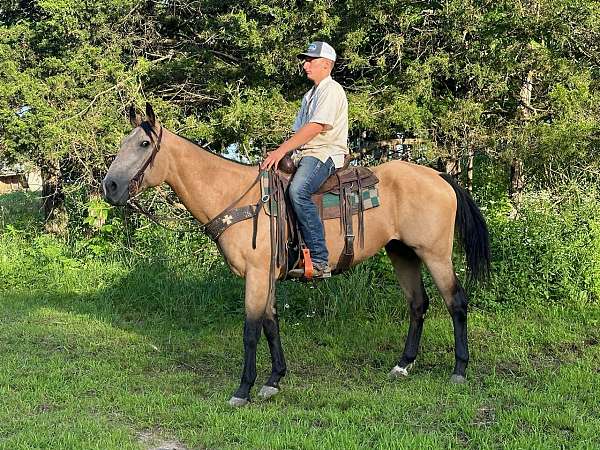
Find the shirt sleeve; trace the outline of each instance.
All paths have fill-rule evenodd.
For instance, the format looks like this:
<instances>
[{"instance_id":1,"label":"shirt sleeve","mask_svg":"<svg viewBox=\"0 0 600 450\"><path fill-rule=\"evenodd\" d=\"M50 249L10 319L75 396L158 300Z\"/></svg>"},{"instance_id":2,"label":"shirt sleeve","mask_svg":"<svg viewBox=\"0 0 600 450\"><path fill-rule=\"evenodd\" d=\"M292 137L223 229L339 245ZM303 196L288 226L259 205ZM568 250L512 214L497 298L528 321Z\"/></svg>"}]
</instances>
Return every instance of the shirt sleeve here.
<instances>
[{"instance_id":1,"label":"shirt sleeve","mask_svg":"<svg viewBox=\"0 0 600 450\"><path fill-rule=\"evenodd\" d=\"M328 89L318 94L312 113L309 118L308 122L316 122L325 125L325 130L331 130L339 113L341 102L341 97L336 93L335 89Z\"/></svg>"}]
</instances>

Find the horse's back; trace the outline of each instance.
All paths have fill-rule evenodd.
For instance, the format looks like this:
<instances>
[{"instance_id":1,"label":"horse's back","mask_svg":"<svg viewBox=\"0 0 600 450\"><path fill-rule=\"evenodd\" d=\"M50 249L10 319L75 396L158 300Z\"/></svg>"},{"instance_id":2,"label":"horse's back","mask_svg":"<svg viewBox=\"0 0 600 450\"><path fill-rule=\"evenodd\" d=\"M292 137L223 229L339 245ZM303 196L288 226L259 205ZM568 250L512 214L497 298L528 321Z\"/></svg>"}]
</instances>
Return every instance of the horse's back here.
<instances>
[{"instance_id":1,"label":"horse's back","mask_svg":"<svg viewBox=\"0 0 600 450\"><path fill-rule=\"evenodd\" d=\"M453 192L452 188L443 179L440 175L440 172L429 167L408 162L395 160L376 166L370 168L384 183L399 184L407 188L414 186L420 190L427 189L439 190Z\"/></svg>"},{"instance_id":2,"label":"horse's back","mask_svg":"<svg viewBox=\"0 0 600 450\"><path fill-rule=\"evenodd\" d=\"M441 240L445 242L452 241L456 211L456 195L451 185L440 176L440 172L428 167L402 161L391 161L372 168L379 179L379 192L382 206L388 211L389 216L393 221L398 234L395 238L403 241L409 245L416 247L422 246L432 242Z\"/></svg>"}]
</instances>

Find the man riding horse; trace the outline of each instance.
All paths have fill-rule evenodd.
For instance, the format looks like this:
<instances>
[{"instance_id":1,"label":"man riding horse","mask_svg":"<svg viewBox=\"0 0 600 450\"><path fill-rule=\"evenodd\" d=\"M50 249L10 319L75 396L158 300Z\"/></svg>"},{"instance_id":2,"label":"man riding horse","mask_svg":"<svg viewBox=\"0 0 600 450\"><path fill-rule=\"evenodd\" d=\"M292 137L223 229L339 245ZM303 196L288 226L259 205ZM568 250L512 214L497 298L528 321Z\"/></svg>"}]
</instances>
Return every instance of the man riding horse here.
<instances>
[{"instance_id":1,"label":"man riding horse","mask_svg":"<svg viewBox=\"0 0 600 450\"><path fill-rule=\"evenodd\" d=\"M304 241L309 250L313 266L313 278L327 278L331 276L328 251L325 240L323 225L316 206L311 197L336 170L344 165L344 159L348 152L347 142L348 132L348 104L344 90L340 84L330 77L336 58L336 52L328 43L319 41L310 44L305 52L299 54L307 77L315 84L304 96L293 126L294 134L266 157L261 166L262 170L276 166L284 156L293 150L300 149L299 155L298 168L290 184L289 194Z\"/></svg>"},{"instance_id":2,"label":"man riding horse","mask_svg":"<svg viewBox=\"0 0 600 450\"><path fill-rule=\"evenodd\" d=\"M245 279L245 319L243 333L244 359L239 386L229 401L232 406L247 405L257 376L256 364L257 347L261 334L265 335L271 356L271 373L258 393L259 397L269 398L280 393L280 381L288 371L281 342L274 287L273 254L273 220L256 221L264 199L258 182L262 175L258 167L241 164L207 151L164 127L156 118L152 107L148 102L144 121L131 107L129 114L133 129L125 138L102 183L104 197L113 205L127 205L143 190L167 183L207 232L216 223L227 224L215 235L211 234L233 273ZM465 251L467 269L472 279L486 279L490 269L490 243L484 217L470 195L449 176L427 167L400 161L390 161L370 169L377 178L378 206L364 212L365 240L352 253L348 266L353 266L376 254L384 247L391 261L409 307L409 324L404 350L389 374L395 377L407 376L416 359L429 302L421 271L422 265L426 266L445 303L453 322L455 362L450 381L454 383L464 383L469 357L467 334L467 296L453 268L452 255L455 230ZM329 77L336 53L324 43L316 42L303 55L305 72L315 85L304 98L295 126L295 134L265 159L263 167L272 167L289 151L300 148L301 162L294 181L298 184L295 205L299 217L304 218L304 229L322 276L327 276L327 249L334 255L344 256L352 233L341 233L338 221L325 220L326 248L318 215L305 206L310 203L310 193L339 165L347 151L347 103L341 87Z\"/></svg>"}]
</instances>

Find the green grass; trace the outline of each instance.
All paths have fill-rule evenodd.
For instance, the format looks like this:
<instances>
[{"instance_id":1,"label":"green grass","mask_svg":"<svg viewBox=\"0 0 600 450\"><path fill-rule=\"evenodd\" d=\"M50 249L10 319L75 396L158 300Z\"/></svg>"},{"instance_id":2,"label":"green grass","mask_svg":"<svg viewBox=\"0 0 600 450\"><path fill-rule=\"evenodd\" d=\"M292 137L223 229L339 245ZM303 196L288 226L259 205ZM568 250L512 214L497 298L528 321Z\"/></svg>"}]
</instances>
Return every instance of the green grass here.
<instances>
[{"instance_id":1,"label":"green grass","mask_svg":"<svg viewBox=\"0 0 600 450\"><path fill-rule=\"evenodd\" d=\"M190 448L558 448L592 448L600 446L600 400L600 306L574 302L488 311L471 307L469 327L471 358L468 383L460 387L447 383L454 362L451 322L437 296L426 320L421 353L409 379L391 381L387 375L402 351L407 326L405 301L387 276L376 278L367 266L313 288L289 282L279 288L282 337L289 368L279 396L269 401L256 400L244 409L231 409L226 402L237 386L242 362L243 283L229 274L219 259L201 263L192 257L162 258L103 256L98 258L73 256L67 247L49 238L12 230L0 235L0 305L0 449L33 448L149 448L163 441L176 441ZM258 388L270 371L270 360L263 337L258 356Z\"/></svg>"},{"instance_id":2,"label":"green grass","mask_svg":"<svg viewBox=\"0 0 600 450\"><path fill-rule=\"evenodd\" d=\"M19 191L0 195L0 230L16 228L41 228L40 224L42 217L42 202L39 197L40 194L36 192L23 192Z\"/></svg>"}]
</instances>

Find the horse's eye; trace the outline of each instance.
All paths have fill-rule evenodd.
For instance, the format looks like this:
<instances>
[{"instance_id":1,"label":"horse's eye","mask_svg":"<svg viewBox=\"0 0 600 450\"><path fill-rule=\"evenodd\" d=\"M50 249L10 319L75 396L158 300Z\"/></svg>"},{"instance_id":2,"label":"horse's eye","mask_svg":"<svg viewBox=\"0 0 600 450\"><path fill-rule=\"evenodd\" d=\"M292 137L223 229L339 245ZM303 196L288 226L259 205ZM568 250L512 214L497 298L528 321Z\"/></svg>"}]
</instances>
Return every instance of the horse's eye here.
<instances>
[{"instance_id":1,"label":"horse's eye","mask_svg":"<svg viewBox=\"0 0 600 450\"><path fill-rule=\"evenodd\" d=\"M141 144L142 147L148 147L150 144L150 142L148 141L143 141Z\"/></svg>"}]
</instances>

